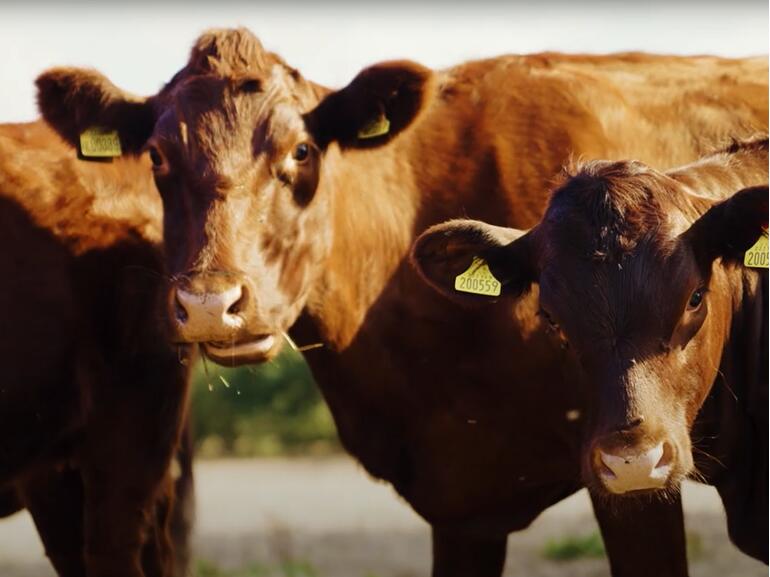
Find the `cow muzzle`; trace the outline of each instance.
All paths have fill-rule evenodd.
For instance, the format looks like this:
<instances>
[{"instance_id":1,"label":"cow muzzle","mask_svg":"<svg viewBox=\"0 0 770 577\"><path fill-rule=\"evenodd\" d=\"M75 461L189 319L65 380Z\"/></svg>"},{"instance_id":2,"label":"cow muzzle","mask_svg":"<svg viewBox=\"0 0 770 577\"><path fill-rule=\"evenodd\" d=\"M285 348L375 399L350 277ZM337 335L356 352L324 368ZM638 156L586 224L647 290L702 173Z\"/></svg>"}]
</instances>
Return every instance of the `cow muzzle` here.
<instances>
[{"instance_id":1,"label":"cow muzzle","mask_svg":"<svg viewBox=\"0 0 770 577\"><path fill-rule=\"evenodd\" d=\"M171 325L177 341L187 343L200 343L204 353L214 361L223 364L238 364L264 361L277 348L278 340L275 332L268 330L253 331L254 302L249 285L243 274L215 271L185 275L171 288L169 299Z\"/></svg>"},{"instance_id":2,"label":"cow muzzle","mask_svg":"<svg viewBox=\"0 0 770 577\"><path fill-rule=\"evenodd\" d=\"M629 448L612 452L606 452L600 448L596 449L595 462L597 466L599 479L608 491L615 494L621 494L636 491L660 489L666 486L672 471L673 451L672 445L667 442L661 442L652 447L645 449Z\"/></svg>"}]
</instances>

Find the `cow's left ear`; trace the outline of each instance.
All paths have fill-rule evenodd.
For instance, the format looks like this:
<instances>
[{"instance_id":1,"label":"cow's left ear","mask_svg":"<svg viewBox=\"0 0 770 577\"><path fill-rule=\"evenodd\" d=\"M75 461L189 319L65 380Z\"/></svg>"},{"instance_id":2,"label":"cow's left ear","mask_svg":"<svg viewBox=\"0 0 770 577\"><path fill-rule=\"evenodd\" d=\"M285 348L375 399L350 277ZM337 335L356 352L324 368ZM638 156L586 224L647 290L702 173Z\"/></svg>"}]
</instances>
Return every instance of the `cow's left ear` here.
<instances>
[{"instance_id":1,"label":"cow's left ear","mask_svg":"<svg viewBox=\"0 0 770 577\"><path fill-rule=\"evenodd\" d=\"M134 96L117 87L101 74L93 70L73 68L54 68L43 73L36 79L38 107L45 121L67 142L77 148L80 143L80 135L90 127L118 133L123 153L138 154L153 131L155 122L153 99Z\"/></svg>"},{"instance_id":2,"label":"cow's left ear","mask_svg":"<svg viewBox=\"0 0 770 577\"><path fill-rule=\"evenodd\" d=\"M725 262L740 264L744 261L744 253L754 245L768 225L768 185L763 185L742 189L729 198L715 204L694 223L683 235L691 245L701 267L708 270L713 260L720 258Z\"/></svg>"},{"instance_id":3,"label":"cow's left ear","mask_svg":"<svg viewBox=\"0 0 770 577\"><path fill-rule=\"evenodd\" d=\"M431 227L419 236L412 247L411 260L421 277L432 287L452 300L461 304L471 304L493 301L499 296L517 297L526 292L537 279L531 247L530 235L516 229L500 227L473 220L453 220ZM494 280L500 283L499 292L493 287L471 284L466 291L457 278L472 272L480 264L486 265Z\"/></svg>"},{"instance_id":4,"label":"cow's left ear","mask_svg":"<svg viewBox=\"0 0 770 577\"><path fill-rule=\"evenodd\" d=\"M325 97L317 107L306 115L306 121L319 146L324 148L332 141L338 142L342 148L368 148L382 145L409 126L419 115L430 95L433 75L431 70L416 63L408 61L393 61L378 64L362 70L348 86Z\"/></svg>"}]
</instances>

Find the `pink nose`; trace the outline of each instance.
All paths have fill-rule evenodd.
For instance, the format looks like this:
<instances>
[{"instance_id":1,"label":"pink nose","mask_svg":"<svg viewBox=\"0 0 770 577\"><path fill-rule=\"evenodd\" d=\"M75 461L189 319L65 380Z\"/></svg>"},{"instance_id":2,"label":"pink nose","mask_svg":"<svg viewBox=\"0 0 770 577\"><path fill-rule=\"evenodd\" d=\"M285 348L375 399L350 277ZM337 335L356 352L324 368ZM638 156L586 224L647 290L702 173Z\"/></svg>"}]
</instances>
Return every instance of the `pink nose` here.
<instances>
[{"instance_id":1,"label":"pink nose","mask_svg":"<svg viewBox=\"0 0 770 577\"><path fill-rule=\"evenodd\" d=\"M245 287L237 283L227 287L221 287L215 292L193 292L177 287L174 297L175 319L177 331L187 342L205 341L230 338L234 333L244 325L244 319L241 315L240 304L245 298Z\"/></svg>"},{"instance_id":2,"label":"pink nose","mask_svg":"<svg viewBox=\"0 0 770 577\"><path fill-rule=\"evenodd\" d=\"M633 491L662 488L665 484L672 470L673 450L669 442L662 442L652 448L642 451L631 448L611 454L597 449L600 462L601 462L599 476L606 488L613 493L620 494Z\"/></svg>"}]
</instances>

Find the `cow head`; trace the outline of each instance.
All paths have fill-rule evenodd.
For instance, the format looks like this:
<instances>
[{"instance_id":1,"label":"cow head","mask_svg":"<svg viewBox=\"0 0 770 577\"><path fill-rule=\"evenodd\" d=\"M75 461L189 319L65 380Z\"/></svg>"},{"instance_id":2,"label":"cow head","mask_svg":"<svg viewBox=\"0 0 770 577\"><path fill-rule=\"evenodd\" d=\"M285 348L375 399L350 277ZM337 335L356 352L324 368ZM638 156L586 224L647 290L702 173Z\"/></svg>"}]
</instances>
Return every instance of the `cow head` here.
<instances>
[{"instance_id":1,"label":"cow head","mask_svg":"<svg viewBox=\"0 0 770 577\"><path fill-rule=\"evenodd\" d=\"M586 484L599 494L610 495L657 489L674 489L693 468L689 430L715 379L737 300L735 278L747 273L738 264L767 224L767 186L745 189L721 203L687 193L680 182L635 162L598 162L587 165L555 191L542 221L524 236L474 221L453 221L429 229L414 243L412 260L427 282L456 301L480 301L489 297L461 294L454 289L454 278L468 268L474 256L486 260L493 275L502 283L501 297L519 295L538 283L540 310L545 326L574 356L581 373L575 375L575 386L584 387L590 403L582 466Z\"/></svg>"},{"instance_id":2,"label":"cow head","mask_svg":"<svg viewBox=\"0 0 770 577\"><path fill-rule=\"evenodd\" d=\"M423 107L431 71L411 62L390 62L366 68L345 88L334 93L308 81L274 54L267 52L250 32L242 29L209 31L194 44L188 63L156 96L140 99L123 92L98 73L75 69L53 69L38 77L39 103L44 118L70 143L77 144L80 134L91 125L118 131L124 152L149 154L164 207L164 235L168 268L172 280L168 293L168 322L174 341L203 344L204 352L215 361L233 364L265 360L276 353L280 344L277 335L289 328L301 311L329 253L333 235L334 171L331 158L342 149L380 147L413 122Z\"/></svg>"}]
</instances>

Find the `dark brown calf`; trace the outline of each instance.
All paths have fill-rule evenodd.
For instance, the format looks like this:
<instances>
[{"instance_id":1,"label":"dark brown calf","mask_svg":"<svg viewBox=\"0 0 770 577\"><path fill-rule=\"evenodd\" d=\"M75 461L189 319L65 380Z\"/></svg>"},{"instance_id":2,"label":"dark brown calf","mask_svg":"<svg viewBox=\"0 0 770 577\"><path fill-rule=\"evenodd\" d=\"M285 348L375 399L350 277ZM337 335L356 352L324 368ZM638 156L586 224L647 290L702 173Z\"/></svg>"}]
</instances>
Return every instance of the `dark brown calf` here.
<instances>
[{"instance_id":1,"label":"dark brown calf","mask_svg":"<svg viewBox=\"0 0 770 577\"><path fill-rule=\"evenodd\" d=\"M187 544L192 503L191 448L187 436L180 446L180 433L187 404L188 368L180 364L176 349L167 343L158 319L164 268L160 248L160 209L144 158L102 163L82 162L42 123L0 126L0 271L0 315L4 327L0 334L0 363L4 369L0 392L0 513L9 514L23 506L30 511L55 570L64 577L167 576L186 574ZM178 453L182 475L172 474L171 456Z\"/></svg>"},{"instance_id":2,"label":"dark brown calf","mask_svg":"<svg viewBox=\"0 0 770 577\"><path fill-rule=\"evenodd\" d=\"M730 535L740 549L767 563L768 483L767 454L767 273L743 268L744 254L768 227L768 142L766 138L734 145L697 163L663 174L637 162L593 162L580 166L555 190L542 221L528 233L510 242L499 229L474 221L456 221L434 227L419 238L414 249L415 261L428 282L456 300L465 298L453 287L453 280L475 256L486 259L504 294L521 295L537 282L541 315L551 325L554 336L574 355L580 368L571 386L581 385L588 393L589 423L584 441L583 476L590 489L599 496L678 492L681 480L690 475L717 486L726 508Z\"/></svg>"},{"instance_id":3,"label":"dark brown calf","mask_svg":"<svg viewBox=\"0 0 770 577\"><path fill-rule=\"evenodd\" d=\"M382 63L363 70L348 86L336 91L307 80L245 30L212 30L196 40L187 63L157 95L144 99L126 94L94 71L54 69L38 78L40 108L48 122L73 146L83 130L95 124L117 131L126 150L150 149L155 179L164 203L164 235L169 273L166 320L173 339L200 348L216 362L235 364L272 359L282 344L281 333L290 329L299 343L324 343L306 357L333 413L342 443L376 477L386 479L434 528L434 575L498 576L503 566L507 533L526 527L542 510L581 487L579 438L584 401L578 391L564 387L571 377L564 351L552 345L532 300L468 313L436 297L413 272L407 257L414 238L428 226L462 214L511 226L532 226L543 210L547 183L570 155L619 158L633 156L664 166L696 159L703 151L693 133L709 140L745 126L767 126L767 64L765 59L676 58L629 54L602 57L553 54L501 57L434 71L409 61ZM647 509L634 528L620 526L598 505L603 531L611 531L610 554L614 572L630 575L686 574L679 503ZM650 516L665 518L670 534L663 549L646 533Z\"/></svg>"}]
</instances>

